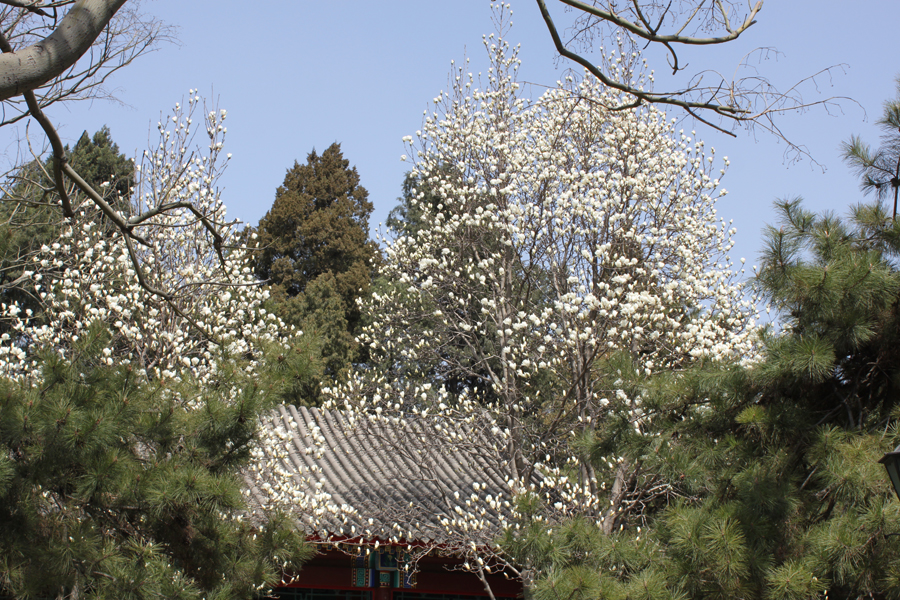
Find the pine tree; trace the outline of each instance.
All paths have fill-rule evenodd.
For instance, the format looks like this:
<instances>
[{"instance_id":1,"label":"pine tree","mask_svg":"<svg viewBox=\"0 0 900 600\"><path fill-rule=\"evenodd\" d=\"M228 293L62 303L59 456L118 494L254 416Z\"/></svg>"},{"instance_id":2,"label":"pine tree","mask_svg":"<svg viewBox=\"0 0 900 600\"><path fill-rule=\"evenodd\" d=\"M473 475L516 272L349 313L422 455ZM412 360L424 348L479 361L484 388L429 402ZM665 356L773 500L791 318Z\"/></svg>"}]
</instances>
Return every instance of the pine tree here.
<instances>
[{"instance_id":1,"label":"pine tree","mask_svg":"<svg viewBox=\"0 0 900 600\"><path fill-rule=\"evenodd\" d=\"M326 340L322 350L324 362L330 375L338 376L348 368L356 347L353 337L361 317L355 301L367 292L380 255L377 246L368 239L368 219L373 207L356 171L343 156L340 145L335 142L320 155L313 150L303 165L297 163L288 171L282 186L278 188L273 206L260 221L257 231L261 250L253 265L257 276L269 283L280 318L304 330L321 334ZM335 298L339 304L323 301L324 297Z\"/></svg>"},{"instance_id":2,"label":"pine tree","mask_svg":"<svg viewBox=\"0 0 900 600\"><path fill-rule=\"evenodd\" d=\"M762 360L750 366L710 364L648 378L621 375L619 385L631 394L641 394L653 427L639 435L614 422L603 423L579 445L585 457L593 457L598 474L616 468L598 459L612 453L641 466L639 473L624 490L624 509L617 517L612 535L604 535L594 519L574 518L549 531L544 523L527 520L521 532L511 531L505 546L522 561L534 564L541 575L533 582L535 598L581 597L642 598L762 598L784 600L822 598L895 597L900 591L900 507L878 458L900 440L898 316L900 229L881 204L855 207L849 219L810 213L797 200L779 203L783 223L767 229L767 243L756 285L780 315L781 331L765 333L761 341Z\"/></svg>"},{"instance_id":3,"label":"pine tree","mask_svg":"<svg viewBox=\"0 0 900 600\"><path fill-rule=\"evenodd\" d=\"M91 136L85 131L70 152L67 147L69 161L82 178L96 189L108 189L114 206L127 214L130 210L130 200L132 188L134 184L134 162L119 150L118 145L112 140L109 128L104 126Z\"/></svg>"},{"instance_id":4,"label":"pine tree","mask_svg":"<svg viewBox=\"0 0 900 600\"><path fill-rule=\"evenodd\" d=\"M890 193L893 200L892 219L897 217L898 192L900 192L900 98L885 101L882 117L876 123L882 130L882 144L875 152L859 136L853 135L849 141L843 144L844 159L857 173L861 179L861 190L867 194L874 191L879 200L886 199ZM898 92L900 92L900 79L898 79Z\"/></svg>"},{"instance_id":5,"label":"pine tree","mask_svg":"<svg viewBox=\"0 0 900 600\"><path fill-rule=\"evenodd\" d=\"M240 472L248 460L259 422L257 416L291 395L291 373L304 371L308 356L278 349L254 376L249 376L238 361L222 361L217 386L201 385L191 379L146 381L131 364L106 365L103 355L111 336L100 326L84 332L65 360L55 352L44 353L39 382L0 381L0 596L113 599L132 598L251 598L280 581L283 567L296 569L310 554L301 531L278 514L265 524L246 521Z\"/></svg>"}]
</instances>

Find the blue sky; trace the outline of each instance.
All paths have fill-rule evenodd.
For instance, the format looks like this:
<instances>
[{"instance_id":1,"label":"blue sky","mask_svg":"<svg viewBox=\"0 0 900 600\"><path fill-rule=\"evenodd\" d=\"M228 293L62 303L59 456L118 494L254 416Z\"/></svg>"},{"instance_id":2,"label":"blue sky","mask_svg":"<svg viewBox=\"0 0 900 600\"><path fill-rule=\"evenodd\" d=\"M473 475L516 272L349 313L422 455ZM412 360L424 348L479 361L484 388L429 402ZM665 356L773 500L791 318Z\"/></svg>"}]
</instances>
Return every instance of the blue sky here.
<instances>
[{"instance_id":1,"label":"blue sky","mask_svg":"<svg viewBox=\"0 0 900 600\"><path fill-rule=\"evenodd\" d=\"M486 63L480 37L493 30L488 0L413 0L345 1L272 0L249 3L230 0L144 0L143 10L178 28L178 44L166 44L115 75L110 84L122 104L101 101L54 107L49 111L67 142L107 124L123 152L138 155L147 145L149 128L193 87L228 111L226 150L234 155L221 183L230 215L253 224L269 209L286 170L315 148L320 151L336 140L357 169L375 207L371 225L376 228L395 204L407 165L399 161L404 149L401 138L420 129L423 111L446 83L451 61L470 56L474 72ZM737 139L723 136L700 124L683 123L732 162L723 184L730 194L719 204L719 214L739 229L732 256L754 262L761 246L760 229L775 218L771 206L776 198L803 196L811 209L841 211L861 199L857 181L840 160L838 144L856 132L877 145L876 121L883 101L896 95L895 76L900 73L900 36L896 35L900 3L892 0L857 0L852 6L832 0L767 0L755 26L731 46L696 49L681 55L694 68L711 68L731 73L741 56L759 46L776 48L781 54L758 63L757 68L782 89L830 65L847 65L818 80L819 97L811 87L804 94L807 100L835 96L853 97L838 108L786 115L779 120L790 139L806 146L825 171L808 160L789 165L784 156L785 145L767 133L739 131ZM513 1L514 25L507 39L522 45L520 78L530 82L552 85L569 65L557 62L552 43L532 0ZM666 67L660 56L650 55L650 66L661 73ZM551 2L550 6L561 26L569 16Z\"/></svg>"}]
</instances>

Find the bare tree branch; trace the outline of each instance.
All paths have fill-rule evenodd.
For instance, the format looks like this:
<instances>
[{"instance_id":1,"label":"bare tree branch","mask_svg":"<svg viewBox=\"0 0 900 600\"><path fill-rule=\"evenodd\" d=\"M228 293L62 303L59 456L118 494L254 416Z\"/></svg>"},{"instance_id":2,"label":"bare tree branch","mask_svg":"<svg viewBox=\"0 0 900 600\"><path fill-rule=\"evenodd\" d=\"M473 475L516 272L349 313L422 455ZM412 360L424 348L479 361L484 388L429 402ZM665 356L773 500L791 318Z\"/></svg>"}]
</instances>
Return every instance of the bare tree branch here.
<instances>
[{"instance_id":1,"label":"bare tree branch","mask_svg":"<svg viewBox=\"0 0 900 600\"><path fill-rule=\"evenodd\" d=\"M731 0L623 0L558 0L568 9L580 12L571 29L575 37L564 42L550 14L546 0L536 0L557 52L563 57L576 63L606 85L636 100L622 99L622 107L611 107L614 111L633 107L635 103L660 104L679 108L695 119L735 138L734 129L740 125L751 127L759 125L788 144L788 154L794 158L810 155L806 148L789 140L773 120L773 116L787 111L802 110L815 106L830 107L850 98L832 97L807 102L801 95L800 84L815 85L817 77L826 76L842 64L825 68L793 85L786 91L780 91L763 76L755 73L748 77L740 77L741 70L752 69L746 54L731 79L711 70L699 71L690 76L685 88L666 91L653 91L627 79L610 64L597 65L571 47L575 43L588 50L595 40L603 41L612 37L620 44L630 39L635 44L642 40L665 48L673 75L685 70L673 45L717 45L734 41L753 25L763 6L762 0L742 10Z\"/></svg>"},{"instance_id":2,"label":"bare tree branch","mask_svg":"<svg viewBox=\"0 0 900 600\"><path fill-rule=\"evenodd\" d=\"M40 109L36 97L32 91L26 91L24 95L32 115L45 131L53 149L54 159L54 179L61 202L64 216L70 218L74 216L74 212L67 194L62 175L63 168L66 163L65 151L57 132L50 122ZM8 47L7 43L3 40L4 46Z\"/></svg>"},{"instance_id":3,"label":"bare tree branch","mask_svg":"<svg viewBox=\"0 0 900 600\"><path fill-rule=\"evenodd\" d=\"M708 102L698 102L682 100L672 96L676 94L684 95L685 91L666 94L657 94L646 92L610 78L600 69L585 58L570 50L564 45L547 8L544 0L537 0L542 15L558 52L563 56L578 63L605 84L610 87L634 96L646 102L675 105L684 108L690 108L709 109L724 115L741 117L739 116L747 111L730 106L724 106Z\"/></svg>"},{"instance_id":4,"label":"bare tree branch","mask_svg":"<svg viewBox=\"0 0 900 600\"><path fill-rule=\"evenodd\" d=\"M720 8L724 17L728 34L723 36L701 38L681 35L662 35L658 34L659 24L655 28L650 26L638 3L634 0L635 11L641 21L641 25L632 22L613 12L604 10L577 0L559 0L564 4L583 11L620 27L631 33L651 42L688 44L689 45L707 45L724 43L736 39L751 26L756 23L755 18L763 4L762 0L758 1L741 26L736 29L731 29L726 12L719 2L715 2ZM544 4L543 0L537 0L540 5ZM694 14L700 9L699 5ZM660 19L660 24L665 16Z\"/></svg>"},{"instance_id":5,"label":"bare tree branch","mask_svg":"<svg viewBox=\"0 0 900 600\"><path fill-rule=\"evenodd\" d=\"M113 94L104 87L108 79L120 69L128 65L139 56L153 50L160 41L172 41L172 28L164 25L152 17L148 17L127 4L117 12L104 31L95 41L85 59L75 63L63 73L34 89L40 108L45 109L56 102L89 99L101 99L116 100ZM0 29L13 48L20 49L42 43L45 37L57 28L58 22L56 18L42 18L23 9L3 8L0 2ZM15 123L27 117L30 112L22 96L6 98L1 104L0 126ZM61 5L72 1L52 3L54 12Z\"/></svg>"},{"instance_id":6,"label":"bare tree branch","mask_svg":"<svg viewBox=\"0 0 900 600\"><path fill-rule=\"evenodd\" d=\"M52 33L40 42L17 51L0 56L0 101L34 90L62 74L79 60L88 50L126 0L79 0L69 11Z\"/></svg>"},{"instance_id":7,"label":"bare tree branch","mask_svg":"<svg viewBox=\"0 0 900 600\"><path fill-rule=\"evenodd\" d=\"M50 17L51 15L43 10L42 4L36 0L31 2L19 0L0 0L0 4L4 4L6 5L24 9L30 12L41 15L41 16Z\"/></svg>"}]
</instances>

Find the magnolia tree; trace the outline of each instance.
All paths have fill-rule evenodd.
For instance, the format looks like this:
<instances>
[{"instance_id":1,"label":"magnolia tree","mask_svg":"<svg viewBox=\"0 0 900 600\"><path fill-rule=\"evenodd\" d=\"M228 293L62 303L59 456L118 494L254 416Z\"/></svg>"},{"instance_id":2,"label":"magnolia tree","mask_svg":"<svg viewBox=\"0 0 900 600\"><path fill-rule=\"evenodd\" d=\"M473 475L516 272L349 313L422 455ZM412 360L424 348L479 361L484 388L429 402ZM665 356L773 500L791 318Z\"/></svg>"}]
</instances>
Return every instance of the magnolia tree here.
<instances>
[{"instance_id":1,"label":"magnolia tree","mask_svg":"<svg viewBox=\"0 0 900 600\"><path fill-rule=\"evenodd\" d=\"M0 374L14 378L26 377L32 366L30 347L48 347L64 356L83 331L99 323L105 324L114 336L103 352L107 364L133 363L151 379L178 379L187 374L205 384L215 375L217 360L224 356L246 356L253 359L263 345L288 333L281 322L261 306L267 297L247 266L248 249L238 244L237 222L227 222L216 183L228 156L222 156L226 110L206 111L192 90L186 105L176 104L173 113L158 123L158 145L146 151L136 167L136 184L130 201L133 215L130 236L121 236L99 225L104 219L92 199L73 193L72 198L79 201L75 218L67 220L59 241L42 247L27 266L34 296L41 298L44 308L41 320L14 304L0 306L3 317L11 321L11 330L0 339ZM202 150L194 146L197 132L209 141Z\"/></svg>"},{"instance_id":2,"label":"magnolia tree","mask_svg":"<svg viewBox=\"0 0 900 600\"><path fill-rule=\"evenodd\" d=\"M589 512L608 530L615 526L635 485L634 466L613 455L590 459L575 451L576 441L590 435L599 422L622 420L634 434L651 434L654 415L643 404L640 389L623 382L707 361L752 360L754 353L751 307L727 256L733 231L715 215L722 169L701 142L675 130L664 114L653 108L618 110L624 99L592 78L565 81L533 101L526 98L516 80L517 51L492 35L485 40L492 64L483 81L459 67L452 75L452 90L439 95L416 137L407 137L418 191L411 203L422 219L414 233L386 241L383 277L392 283L383 285L363 307L371 322L358 339L369 346L372 360L344 386L329 391L335 404L361 413L359 428L371 420L390 418L479 424L504 442L495 459L511 461L510 496L534 488L551 513ZM619 65L616 76L636 86L649 85L626 68L632 57L612 54L609 63ZM462 440L446 437L444 444L459 444Z\"/></svg>"}]
</instances>

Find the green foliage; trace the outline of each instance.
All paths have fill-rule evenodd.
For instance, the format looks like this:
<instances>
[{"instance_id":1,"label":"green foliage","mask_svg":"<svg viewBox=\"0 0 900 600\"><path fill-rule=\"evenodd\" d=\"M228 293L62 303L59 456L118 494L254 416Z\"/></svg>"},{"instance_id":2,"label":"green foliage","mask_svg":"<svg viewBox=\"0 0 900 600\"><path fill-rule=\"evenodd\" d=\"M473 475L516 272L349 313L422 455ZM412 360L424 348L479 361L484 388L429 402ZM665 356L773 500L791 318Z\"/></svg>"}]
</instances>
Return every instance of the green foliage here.
<instances>
[{"instance_id":1,"label":"green foliage","mask_svg":"<svg viewBox=\"0 0 900 600\"><path fill-rule=\"evenodd\" d=\"M357 345L349 329L344 302L338 291L336 279L330 272L326 272L308 284L303 293L293 297L276 297L275 303L279 315L288 323L296 325L304 334L303 338L315 341L322 371L319 377L325 374L338 379L345 377L350 364L355 356ZM305 397L312 399L318 397L318 382L310 378Z\"/></svg>"},{"instance_id":2,"label":"green foliage","mask_svg":"<svg viewBox=\"0 0 900 600\"><path fill-rule=\"evenodd\" d=\"M296 568L311 554L300 531L281 514L264 524L244 520L241 472L256 434L260 412L291 396L294 378L284 373L302 371L308 358L302 350L286 357L283 349L273 349L262 372L250 377L238 362L222 359L217 385L202 387L191 381L145 381L130 365L104 366L99 359L110 338L104 329L86 330L65 360L50 352L42 356L42 379L33 385L0 380L0 594L17 597L144 598L250 598L280 580L281 567Z\"/></svg>"},{"instance_id":3,"label":"green foliage","mask_svg":"<svg viewBox=\"0 0 900 600\"><path fill-rule=\"evenodd\" d=\"M770 336L766 341L766 360L758 372L763 379L799 391L812 385L811 393L798 395L798 401L807 402L806 408L823 417L831 411L842 412L851 428L865 419L885 417L895 403L900 383L900 346L897 298L900 291L900 276L894 264L900 250L900 225L889 218L881 204L856 207L849 223L830 214L816 215L802 209L799 199L778 204L784 226L767 230L767 242L757 283L784 317L784 326L790 335Z\"/></svg>"},{"instance_id":4,"label":"green foliage","mask_svg":"<svg viewBox=\"0 0 900 600\"><path fill-rule=\"evenodd\" d=\"M69 162L84 180L103 193L109 193L113 205L128 214L132 188L134 184L134 162L120 152L116 143L112 141L108 127L104 126L90 138L85 130L72 150L67 149ZM45 167L49 171L49 160Z\"/></svg>"},{"instance_id":5,"label":"green foliage","mask_svg":"<svg viewBox=\"0 0 900 600\"><path fill-rule=\"evenodd\" d=\"M340 377L347 369L357 347L353 339L360 317L356 301L367 292L380 257L376 244L368 239L368 219L372 209L367 192L359 183L359 175L343 156L339 144L334 143L320 155L312 150L303 166L297 163L288 171L282 186L278 188L273 206L261 220L257 229L260 251L253 264L256 275L271 286L274 310L286 322L304 330L313 330L322 336L322 359L328 377Z\"/></svg>"},{"instance_id":6,"label":"green foliage","mask_svg":"<svg viewBox=\"0 0 900 600\"><path fill-rule=\"evenodd\" d=\"M532 586L534 598L757 598L769 600L810 600L816 598L900 598L900 506L878 459L900 441L900 363L898 325L900 230L881 204L854 207L848 219L808 212L798 200L780 203L782 226L770 229L756 286L781 316L781 331L767 331L760 340L763 360L751 366L701 364L682 371L642 377L625 356L607 355L597 366L610 377L602 385L623 390L628 398L640 397L645 415L640 432L629 421L603 420L576 446L593 466L601 490L610 489L618 464L607 462L609 456L621 456L621 464L635 465L619 514L594 515L552 523L532 519L507 536L502 545L512 554L541 573ZM601 507L615 493L601 492Z\"/></svg>"},{"instance_id":7,"label":"green foliage","mask_svg":"<svg viewBox=\"0 0 900 600\"><path fill-rule=\"evenodd\" d=\"M258 232L261 251L255 267L258 276L283 290L285 295L292 297L304 291L307 285L321 275L330 272L335 279L337 288L349 312L362 288L367 288L377 251L374 243L368 240L368 218L372 210L367 191L359 185L359 177L355 168L349 168L349 161L344 159L339 144L334 143L319 156L314 150L308 155L307 164L296 164L288 172L282 186L278 188L273 206L259 222Z\"/></svg>"},{"instance_id":8,"label":"green foliage","mask_svg":"<svg viewBox=\"0 0 900 600\"><path fill-rule=\"evenodd\" d=\"M900 188L900 98L886 101L883 108L883 116L876 122L883 132L881 138L882 144L877 150L873 150L859 136L853 135L849 142L843 143L842 148L845 160L861 179L861 190L867 194L874 191L879 201L887 198L890 193L893 197L893 218L896 218L897 210L898 188ZM900 93L900 78L898 78L898 93Z\"/></svg>"}]
</instances>

